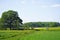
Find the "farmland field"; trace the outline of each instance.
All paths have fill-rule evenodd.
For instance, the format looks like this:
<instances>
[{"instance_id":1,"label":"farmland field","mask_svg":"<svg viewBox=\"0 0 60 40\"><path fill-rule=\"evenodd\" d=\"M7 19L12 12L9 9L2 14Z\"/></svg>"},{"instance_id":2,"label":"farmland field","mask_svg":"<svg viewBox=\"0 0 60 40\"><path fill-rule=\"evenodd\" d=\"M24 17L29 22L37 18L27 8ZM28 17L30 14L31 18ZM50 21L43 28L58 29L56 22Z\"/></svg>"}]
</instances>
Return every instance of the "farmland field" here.
<instances>
[{"instance_id":1,"label":"farmland field","mask_svg":"<svg viewBox=\"0 0 60 40\"><path fill-rule=\"evenodd\" d=\"M60 40L60 31L40 31L28 30L19 30L21 31L17 30L0 30L0 40Z\"/></svg>"}]
</instances>

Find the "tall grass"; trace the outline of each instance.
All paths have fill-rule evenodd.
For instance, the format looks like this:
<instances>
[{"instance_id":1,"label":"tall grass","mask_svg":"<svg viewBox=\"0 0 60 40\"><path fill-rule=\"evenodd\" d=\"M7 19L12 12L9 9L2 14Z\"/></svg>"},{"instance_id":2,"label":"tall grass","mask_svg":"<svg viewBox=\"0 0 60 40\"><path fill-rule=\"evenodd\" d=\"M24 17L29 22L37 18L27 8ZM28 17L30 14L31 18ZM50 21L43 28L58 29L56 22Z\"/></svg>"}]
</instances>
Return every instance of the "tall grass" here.
<instances>
[{"instance_id":1,"label":"tall grass","mask_svg":"<svg viewBox=\"0 0 60 40\"><path fill-rule=\"evenodd\" d=\"M34 32L33 30L0 30L0 40L15 40L19 39L24 36L30 34Z\"/></svg>"}]
</instances>

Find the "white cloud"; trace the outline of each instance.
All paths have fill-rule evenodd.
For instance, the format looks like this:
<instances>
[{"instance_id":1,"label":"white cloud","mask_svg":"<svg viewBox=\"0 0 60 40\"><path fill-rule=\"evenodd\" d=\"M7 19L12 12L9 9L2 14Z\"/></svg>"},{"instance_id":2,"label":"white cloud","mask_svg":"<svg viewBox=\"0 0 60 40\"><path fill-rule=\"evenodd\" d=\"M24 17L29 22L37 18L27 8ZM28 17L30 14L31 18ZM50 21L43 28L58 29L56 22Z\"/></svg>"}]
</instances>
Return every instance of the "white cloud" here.
<instances>
[{"instance_id":1,"label":"white cloud","mask_svg":"<svg viewBox=\"0 0 60 40\"><path fill-rule=\"evenodd\" d=\"M55 8L56 6L56 8L60 7L60 4L54 4L52 5L42 5L39 7L44 8Z\"/></svg>"},{"instance_id":2,"label":"white cloud","mask_svg":"<svg viewBox=\"0 0 60 40\"><path fill-rule=\"evenodd\" d=\"M42 8L48 8L48 5L41 5Z\"/></svg>"},{"instance_id":3,"label":"white cloud","mask_svg":"<svg viewBox=\"0 0 60 40\"><path fill-rule=\"evenodd\" d=\"M34 0L32 0L32 4L35 4L36 1Z\"/></svg>"},{"instance_id":4,"label":"white cloud","mask_svg":"<svg viewBox=\"0 0 60 40\"><path fill-rule=\"evenodd\" d=\"M53 4L55 5L51 5L51 7L60 7L60 4Z\"/></svg>"},{"instance_id":5,"label":"white cloud","mask_svg":"<svg viewBox=\"0 0 60 40\"><path fill-rule=\"evenodd\" d=\"M20 2L23 4L26 2L22 1Z\"/></svg>"},{"instance_id":6,"label":"white cloud","mask_svg":"<svg viewBox=\"0 0 60 40\"><path fill-rule=\"evenodd\" d=\"M26 2L26 0L24 0L20 2L22 3L20 4L25 4Z\"/></svg>"}]
</instances>

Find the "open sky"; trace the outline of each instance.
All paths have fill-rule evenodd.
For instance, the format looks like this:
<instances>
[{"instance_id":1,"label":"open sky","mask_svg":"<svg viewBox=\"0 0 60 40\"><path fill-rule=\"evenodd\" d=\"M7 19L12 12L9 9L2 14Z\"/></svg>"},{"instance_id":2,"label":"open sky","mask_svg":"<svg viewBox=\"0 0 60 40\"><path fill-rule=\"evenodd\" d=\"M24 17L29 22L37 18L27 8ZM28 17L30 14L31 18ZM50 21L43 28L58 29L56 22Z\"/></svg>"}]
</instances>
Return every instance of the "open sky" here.
<instances>
[{"instance_id":1,"label":"open sky","mask_svg":"<svg viewBox=\"0 0 60 40\"><path fill-rule=\"evenodd\" d=\"M42 22L50 21L48 22L52 21L56 22L60 22L60 0L0 0L0 18L2 14L2 12L9 10L13 10L18 12L19 16L23 21L24 23L27 22L35 22L40 21L38 22L44 21Z\"/></svg>"}]
</instances>

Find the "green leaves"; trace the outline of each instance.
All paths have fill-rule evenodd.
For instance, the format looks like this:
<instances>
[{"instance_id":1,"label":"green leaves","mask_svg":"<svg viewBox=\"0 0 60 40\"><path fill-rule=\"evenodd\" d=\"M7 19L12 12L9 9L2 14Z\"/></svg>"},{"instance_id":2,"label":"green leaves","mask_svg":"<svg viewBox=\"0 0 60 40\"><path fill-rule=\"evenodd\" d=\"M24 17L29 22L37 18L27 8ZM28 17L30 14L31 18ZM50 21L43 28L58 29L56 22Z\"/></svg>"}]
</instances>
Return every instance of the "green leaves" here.
<instances>
[{"instance_id":1,"label":"green leaves","mask_svg":"<svg viewBox=\"0 0 60 40\"><path fill-rule=\"evenodd\" d=\"M10 11L6 11L2 13L1 22L3 23L3 27L6 28L14 29L15 28L16 29L18 25L19 28L21 23L22 25L22 19L20 19L17 12L12 10L8 10Z\"/></svg>"}]
</instances>

